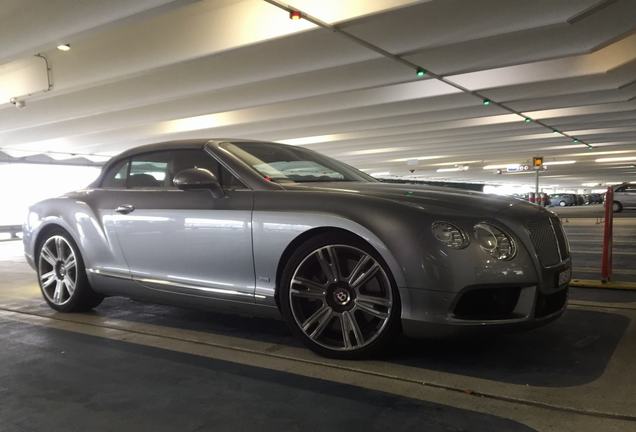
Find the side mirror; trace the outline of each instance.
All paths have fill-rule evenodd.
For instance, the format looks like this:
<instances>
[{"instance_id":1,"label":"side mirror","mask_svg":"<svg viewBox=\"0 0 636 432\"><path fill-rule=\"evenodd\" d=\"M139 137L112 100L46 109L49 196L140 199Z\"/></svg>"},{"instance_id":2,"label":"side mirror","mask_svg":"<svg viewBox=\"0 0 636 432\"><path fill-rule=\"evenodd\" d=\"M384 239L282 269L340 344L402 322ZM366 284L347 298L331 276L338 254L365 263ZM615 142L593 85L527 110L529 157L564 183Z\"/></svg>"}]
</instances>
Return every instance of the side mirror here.
<instances>
[{"instance_id":1,"label":"side mirror","mask_svg":"<svg viewBox=\"0 0 636 432\"><path fill-rule=\"evenodd\" d=\"M224 196L224 192L214 174L208 170L201 168L190 168L181 171L174 176L173 182L176 187L182 190L190 190L205 189L210 190L215 198L220 198Z\"/></svg>"}]
</instances>

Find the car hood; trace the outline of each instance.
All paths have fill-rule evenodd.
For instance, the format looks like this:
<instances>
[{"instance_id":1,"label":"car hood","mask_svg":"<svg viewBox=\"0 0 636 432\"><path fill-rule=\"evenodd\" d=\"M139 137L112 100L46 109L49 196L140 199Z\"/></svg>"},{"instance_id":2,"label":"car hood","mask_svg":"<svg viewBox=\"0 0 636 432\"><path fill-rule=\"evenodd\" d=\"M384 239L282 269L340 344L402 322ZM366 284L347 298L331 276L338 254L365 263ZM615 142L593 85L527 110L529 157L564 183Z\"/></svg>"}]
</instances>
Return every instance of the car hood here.
<instances>
[{"instance_id":1,"label":"car hood","mask_svg":"<svg viewBox=\"0 0 636 432\"><path fill-rule=\"evenodd\" d=\"M365 196L391 200L406 204L411 204L426 208L447 209L464 213L471 212L482 214L493 214L512 207L521 207L529 211L536 211L539 207L530 204L520 199L487 194L481 192L452 188L423 185L401 184L374 182L318 182L310 183L283 185L286 190L308 190L329 192L350 193L360 194Z\"/></svg>"}]
</instances>

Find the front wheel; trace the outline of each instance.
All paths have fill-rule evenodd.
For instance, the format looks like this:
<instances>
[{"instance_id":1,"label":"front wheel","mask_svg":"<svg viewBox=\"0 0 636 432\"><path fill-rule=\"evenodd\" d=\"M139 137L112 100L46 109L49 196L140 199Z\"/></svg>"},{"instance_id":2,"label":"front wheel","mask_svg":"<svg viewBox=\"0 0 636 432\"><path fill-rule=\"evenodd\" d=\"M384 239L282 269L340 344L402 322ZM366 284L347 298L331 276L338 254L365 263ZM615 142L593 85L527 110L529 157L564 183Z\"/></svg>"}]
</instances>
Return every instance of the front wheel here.
<instances>
[{"instance_id":1,"label":"front wheel","mask_svg":"<svg viewBox=\"0 0 636 432\"><path fill-rule=\"evenodd\" d=\"M76 312L89 310L101 303L104 297L92 291L87 278L83 261L78 249L71 237L64 231L60 229L50 233L39 246L37 258L38 281L44 298L52 309L62 312Z\"/></svg>"},{"instance_id":2,"label":"front wheel","mask_svg":"<svg viewBox=\"0 0 636 432\"><path fill-rule=\"evenodd\" d=\"M623 209L623 207L621 203L617 201L614 201L613 204L613 211L614 213L618 213L622 211Z\"/></svg>"},{"instance_id":3,"label":"front wheel","mask_svg":"<svg viewBox=\"0 0 636 432\"><path fill-rule=\"evenodd\" d=\"M313 351L326 356L340 358L358 358L377 354L392 341L399 330L400 304L398 293L387 266L376 252L364 242L352 236L327 234L315 237L302 245L288 260L282 276L279 297L282 313L294 333Z\"/></svg>"},{"instance_id":4,"label":"front wheel","mask_svg":"<svg viewBox=\"0 0 636 432\"><path fill-rule=\"evenodd\" d=\"M559 206L564 207L568 204L564 201L560 201L559 204Z\"/></svg>"}]
</instances>

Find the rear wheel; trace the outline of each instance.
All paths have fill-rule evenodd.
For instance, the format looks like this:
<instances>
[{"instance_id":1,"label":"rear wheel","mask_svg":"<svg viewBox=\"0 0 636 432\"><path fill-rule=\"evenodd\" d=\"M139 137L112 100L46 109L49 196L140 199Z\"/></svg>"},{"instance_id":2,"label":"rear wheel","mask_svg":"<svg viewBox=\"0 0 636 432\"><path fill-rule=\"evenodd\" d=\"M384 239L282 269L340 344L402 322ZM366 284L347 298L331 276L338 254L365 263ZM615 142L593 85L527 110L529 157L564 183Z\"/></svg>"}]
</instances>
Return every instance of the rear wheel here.
<instances>
[{"instance_id":1,"label":"rear wheel","mask_svg":"<svg viewBox=\"0 0 636 432\"><path fill-rule=\"evenodd\" d=\"M564 201L560 201L559 204L559 206L564 207L568 204Z\"/></svg>"},{"instance_id":2,"label":"rear wheel","mask_svg":"<svg viewBox=\"0 0 636 432\"><path fill-rule=\"evenodd\" d=\"M614 201L613 204L613 212L617 213L622 211L623 209L623 207L621 203L617 201Z\"/></svg>"},{"instance_id":3,"label":"rear wheel","mask_svg":"<svg viewBox=\"0 0 636 432\"><path fill-rule=\"evenodd\" d=\"M51 232L41 243L38 250L37 259L38 280L44 298L51 308L61 312L76 312L89 310L101 303L103 297L92 290L87 279L82 258L76 245L70 236L64 231L60 229Z\"/></svg>"},{"instance_id":4,"label":"rear wheel","mask_svg":"<svg viewBox=\"0 0 636 432\"><path fill-rule=\"evenodd\" d=\"M283 273L279 295L282 313L295 334L310 348L322 355L340 358L358 358L378 353L392 340L399 329L400 304L398 294L389 271L379 255L366 243L352 236L328 234L318 236L304 243L289 259Z\"/></svg>"}]
</instances>

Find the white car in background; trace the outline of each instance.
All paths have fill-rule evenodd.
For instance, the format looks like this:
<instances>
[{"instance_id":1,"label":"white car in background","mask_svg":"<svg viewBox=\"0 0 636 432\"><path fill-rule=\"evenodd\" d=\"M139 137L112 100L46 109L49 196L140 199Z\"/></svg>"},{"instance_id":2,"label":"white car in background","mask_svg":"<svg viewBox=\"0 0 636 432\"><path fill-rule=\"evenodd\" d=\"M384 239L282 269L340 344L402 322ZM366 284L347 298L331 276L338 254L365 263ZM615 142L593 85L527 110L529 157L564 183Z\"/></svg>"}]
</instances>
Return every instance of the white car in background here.
<instances>
[{"instance_id":1,"label":"white car in background","mask_svg":"<svg viewBox=\"0 0 636 432\"><path fill-rule=\"evenodd\" d=\"M623 183L625 184L617 185L614 187L613 208L613 212L619 212L623 210L623 209L636 208L636 184Z\"/></svg>"}]
</instances>

